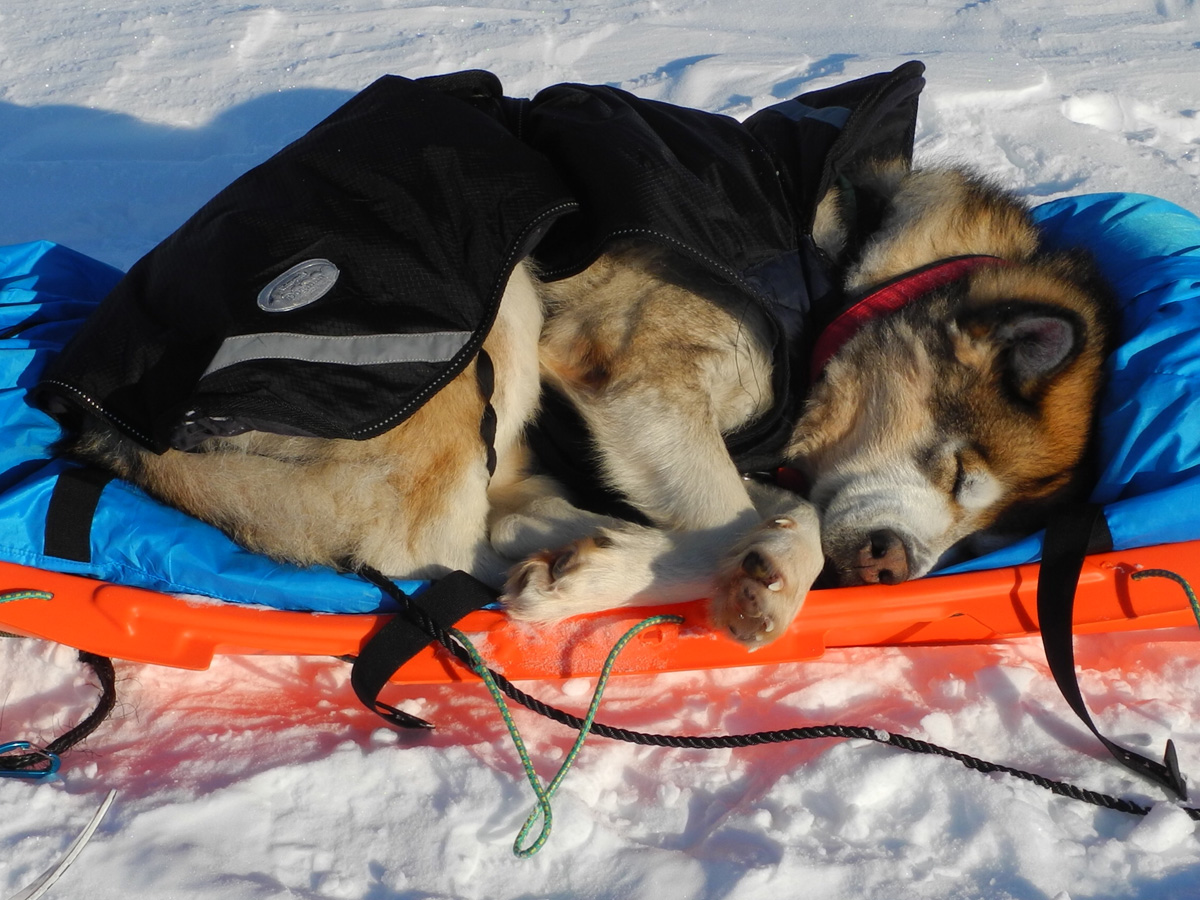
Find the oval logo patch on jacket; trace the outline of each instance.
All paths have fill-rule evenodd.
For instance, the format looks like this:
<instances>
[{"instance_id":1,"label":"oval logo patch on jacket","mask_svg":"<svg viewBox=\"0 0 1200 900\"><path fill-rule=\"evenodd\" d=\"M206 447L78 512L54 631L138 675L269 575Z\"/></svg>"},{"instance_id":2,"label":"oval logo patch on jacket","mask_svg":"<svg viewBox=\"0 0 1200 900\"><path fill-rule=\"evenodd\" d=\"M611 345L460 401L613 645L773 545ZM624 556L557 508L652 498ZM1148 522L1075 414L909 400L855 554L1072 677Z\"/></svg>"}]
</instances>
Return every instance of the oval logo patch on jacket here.
<instances>
[{"instance_id":1,"label":"oval logo patch on jacket","mask_svg":"<svg viewBox=\"0 0 1200 900\"><path fill-rule=\"evenodd\" d=\"M335 284L340 273L336 265L327 259L310 259L292 266L269 283L258 294L257 305L266 312L286 312L309 305L327 294Z\"/></svg>"}]
</instances>

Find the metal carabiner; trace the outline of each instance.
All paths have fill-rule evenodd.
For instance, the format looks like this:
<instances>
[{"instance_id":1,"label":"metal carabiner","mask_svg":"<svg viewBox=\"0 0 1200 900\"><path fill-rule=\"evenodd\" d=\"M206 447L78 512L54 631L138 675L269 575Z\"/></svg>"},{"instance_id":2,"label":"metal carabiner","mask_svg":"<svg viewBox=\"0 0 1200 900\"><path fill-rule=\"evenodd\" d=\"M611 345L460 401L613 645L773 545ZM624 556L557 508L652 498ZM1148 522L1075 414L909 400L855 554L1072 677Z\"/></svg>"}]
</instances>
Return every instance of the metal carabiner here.
<instances>
[{"instance_id":1,"label":"metal carabiner","mask_svg":"<svg viewBox=\"0 0 1200 900\"><path fill-rule=\"evenodd\" d=\"M26 755L39 757L47 762L43 768L29 769L7 769L0 766L0 777L19 778L35 781L47 780L54 776L61 764L61 760L58 754L43 748L35 746L27 741L13 741L0 744L0 761L7 754L16 755L14 751L27 751Z\"/></svg>"}]
</instances>

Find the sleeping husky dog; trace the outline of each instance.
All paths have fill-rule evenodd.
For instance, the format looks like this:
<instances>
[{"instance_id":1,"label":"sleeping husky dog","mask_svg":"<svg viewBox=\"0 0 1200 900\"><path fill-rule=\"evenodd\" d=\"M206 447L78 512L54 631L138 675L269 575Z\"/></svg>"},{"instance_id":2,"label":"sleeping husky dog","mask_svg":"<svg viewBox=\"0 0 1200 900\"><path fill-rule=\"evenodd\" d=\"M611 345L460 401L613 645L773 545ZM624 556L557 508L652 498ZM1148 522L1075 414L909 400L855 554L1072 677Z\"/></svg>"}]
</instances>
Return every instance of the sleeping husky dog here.
<instances>
[{"instance_id":1,"label":"sleeping husky dog","mask_svg":"<svg viewBox=\"0 0 1200 900\"><path fill-rule=\"evenodd\" d=\"M958 269L896 311L868 320L828 353L778 462L803 474L805 495L739 473L722 439L771 407L771 359L763 314L663 249L631 243L614 247L578 275L545 284L528 262L515 268L484 348L495 370L494 474L479 429L484 406L474 362L403 424L370 440L350 441L250 433L210 439L196 452L151 453L97 421L77 438L73 453L111 468L171 504L220 527L246 547L292 563L375 568L391 576L432 577L461 568L503 589L503 603L512 616L535 623L618 606L710 597L712 625L753 647L786 629L820 574L836 584L893 583L924 576L942 557L1033 529L1048 508L1086 487L1086 454L1110 331L1108 295L1084 259L1045 251L1021 202L960 169L917 170L883 165L860 179L884 210L873 233L858 234L837 188L821 201L814 238L843 274L845 292L858 297L946 260L979 255L994 258ZM524 439L545 383L573 404L592 435L603 478L644 517L635 523L580 510L556 480L539 471Z\"/></svg>"}]
</instances>

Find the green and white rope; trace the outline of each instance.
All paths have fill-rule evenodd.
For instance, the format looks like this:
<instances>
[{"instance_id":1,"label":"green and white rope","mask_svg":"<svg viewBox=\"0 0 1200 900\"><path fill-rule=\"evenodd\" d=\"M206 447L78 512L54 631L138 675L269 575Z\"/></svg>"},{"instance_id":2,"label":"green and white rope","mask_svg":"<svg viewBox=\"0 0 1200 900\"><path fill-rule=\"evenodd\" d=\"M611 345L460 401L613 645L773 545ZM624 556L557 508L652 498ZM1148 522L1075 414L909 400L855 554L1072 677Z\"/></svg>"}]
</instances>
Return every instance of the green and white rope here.
<instances>
[{"instance_id":1,"label":"green and white rope","mask_svg":"<svg viewBox=\"0 0 1200 900\"><path fill-rule=\"evenodd\" d=\"M647 618L630 629L617 641L609 653L601 669L593 696L577 737L562 764L547 786L543 786L534 768L526 747L512 716L504 696L483 659L467 637L458 629L451 629L450 633L469 652L473 669L483 681L497 706L511 737L527 777L537 799L537 804L518 833L513 846L513 852L516 857L524 859L536 854L548 840L552 827L551 801L579 753L599 710L602 695L618 656L632 638L647 628L664 623L682 623L684 618L674 615L660 615ZM542 829L530 845L522 846L540 818Z\"/></svg>"},{"instance_id":2,"label":"green and white rope","mask_svg":"<svg viewBox=\"0 0 1200 900\"><path fill-rule=\"evenodd\" d=\"M0 604L8 602L31 599L35 599L47 601L53 599L53 594L49 592L36 590L14 590L0 594ZM21 636L0 629L0 638L17 638Z\"/></svg>"},{"instance_id":3,"label":"green and white rope","mask_svg":"<svg viewBox=\"0 0 1200 900\"><path fill-rule=\"evenodd\" d=\"M1187 580L1180 575L1172 571L1164 569L1146 569L1134 573L1131 578L1136 581L1151 577L1159 577L1166 578L1175 582L1183 589L1189 601L1194 617L1200 627L1200 605L1196 593Z\"/></svg>"},{"instance_id":4,"label":"green and white rope","mask_svg":"<svg viewBox=\"0 0 1200 900\"><path fill-rule=\"evenodd\" d=\"M0 594L0 603L29 599L50 600L53 598L53 594L49 592L37 590L14 590Z\"/></svg>"}]
</instances>

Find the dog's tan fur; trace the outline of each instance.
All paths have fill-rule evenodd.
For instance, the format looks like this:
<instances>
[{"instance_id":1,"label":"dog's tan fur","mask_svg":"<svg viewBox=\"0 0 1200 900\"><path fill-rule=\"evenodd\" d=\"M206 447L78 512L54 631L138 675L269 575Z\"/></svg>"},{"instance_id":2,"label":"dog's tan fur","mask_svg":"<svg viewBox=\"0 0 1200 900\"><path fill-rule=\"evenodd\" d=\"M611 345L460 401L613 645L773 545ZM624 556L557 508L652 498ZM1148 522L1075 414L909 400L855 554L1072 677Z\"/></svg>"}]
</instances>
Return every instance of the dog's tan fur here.
<instances>
[{"instance_id":1,"label":"dog's tan fur","mask_svg":"<svg viewBox=\"0 0 1200 900\"><path fill-rule=\"evenodd\" d=\"M373 567L393 576L427 577L460 567L505 588L505 604L515 616L536 621L625 604L710 596L713 624L751 645L772 639L790 622L828 558L842 583L898 580L923 574L950 545L988 528L1018 529L1037 504L1060 497L1079 483L1107 338L1103 307L1089 271L1071 259L1043 254L1024 208L1011 197L956 169L913 173L892 164L859 178L891 201L875 235L853 235L839 215L836 190L821 205L815 237L832 256L843 254L847 290L860 291L931 262L965 254L992 254L1010 264L973 273L965 292L945 292L863 330L833 358L794 429L786 460L810 476L810 499L743 479L725 449L723 438L772 406L768 327L758 306L658 249L616 246L578 276L543 285L529 266L517 267L504 295L495 326L483 346L496 366L497 468L489 479L479 425L483 407L472 365L401 426L362 443L256 434L207 441L201 452L152 455L100 425L81 436L75 452L106 464L168 502L217 525L250 548L298 563ZM559 485L532 466L521 435L536 412L542 379L571 399L594 435L605 478L654 524L635 525L575 509ZM905 520L916 508L926 522L910 532ZM879 537L903 531L895 543Z\"/></svg>"}]
</instances>

